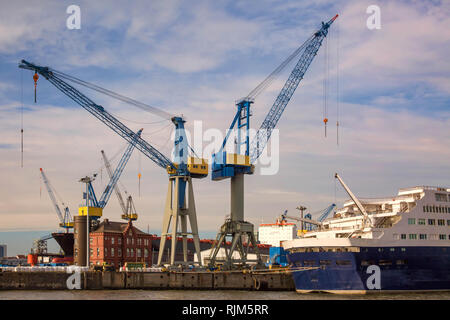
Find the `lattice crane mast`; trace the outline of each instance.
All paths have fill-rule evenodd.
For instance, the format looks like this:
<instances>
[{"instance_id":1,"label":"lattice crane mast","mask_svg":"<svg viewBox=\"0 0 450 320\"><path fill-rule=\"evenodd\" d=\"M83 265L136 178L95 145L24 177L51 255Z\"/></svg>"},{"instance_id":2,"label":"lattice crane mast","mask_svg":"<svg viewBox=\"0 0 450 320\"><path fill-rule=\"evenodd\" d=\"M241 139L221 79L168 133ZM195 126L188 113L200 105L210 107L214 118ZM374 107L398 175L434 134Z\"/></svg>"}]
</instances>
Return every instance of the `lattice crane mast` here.
<instances>
[{"instance_id":1,"label":"lattice crane mast","mask_svg":"<svg viewBox=\"0 0 450 320\"><path fill-rule=\"evenodd\" d=\"M59 221L60 221L59 226L66 229L66 232L69 232L69 228L73 228L73 223L71 215L68 206L67 206L63 203L62 203L64 214L62 211L59 206L54 193L53 188L44 171L41 167L40 169L41 175L42 177L50 198L57 214Z\"/></svg>"},{"instance_id":2,"label":"lattice crane mast","mask_svg":"<svg viewBox=\"0 0 450 320\"><path fill-rule=\"evenodd\" d=\"M114 188L115 193L118 199L120 205L123 212L122 219L130 221L130 220L133 221L137 220L138 216L131 195L128 195L126 205L123 199L122 194L118 185L117 183ZM113 177L113 173L111 167L111 165L104 151L102 149L101 152L107 172L111 179Z\"/></svg>"}]
</instances>

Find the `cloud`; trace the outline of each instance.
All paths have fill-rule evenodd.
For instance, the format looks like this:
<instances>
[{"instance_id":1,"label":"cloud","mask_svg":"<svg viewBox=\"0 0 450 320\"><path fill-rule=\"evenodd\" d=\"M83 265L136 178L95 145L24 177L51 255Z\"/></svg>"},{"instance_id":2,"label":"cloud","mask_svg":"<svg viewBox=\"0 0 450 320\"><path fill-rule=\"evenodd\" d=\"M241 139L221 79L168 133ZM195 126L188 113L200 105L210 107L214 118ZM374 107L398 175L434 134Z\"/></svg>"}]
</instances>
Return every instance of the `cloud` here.
<instances>
[{"instance_id":1,"label":"cloud","mask_svg":"<svg viewBox=\"0 0 450 320\"><path fill-rule=\"evenodd\" d=\"M333 173L337 171L359 197L395 195L398 188L421 184L446 185L450 168L447 160L450 155L448 98L449 92L448 4L433 3L380 2L382 13L382 30L370 32L365 26L367 2L347 2L341 11L326 1L315 3L292 1L275 4L271 1L262 1L249 11L247 2L190 3L174 1L105 5L101 2L81 2L83 20L81 32L65 30L65 5L50 2L34 7L19 2L2 4L0 24L0 89L3 98L0 104L0 144L12 148L0 148L2 182L0 186L0 213L3 217L2 228L56 228L57 218L39 176L39 168L43 167L55 187L75 214L82 199L83 185L77 181L83 176L100 171L102 148L111 157L124 148L125 142L108 128L64 96L43 78L38 85L38 105L32 104L32 82L25 86L24 132L25 136L24 168L20 168L20 139L19 88L13 82L18 60L23 57L48 65L175 114L183 114L188 120L186 126L191 129L194 120L203 120L203 128L227 129L236 110L234 103L257 85L316 28L321 20L338 12L340 16L330 31L330 57L333 65L337 28L340 33L340 145L336 146L335 70L331 69L328 137L324 139L322 95L323 71L323 47L319 52L280 120L280 172L274 176L246 175L246 219L255 223L271 221L285 209L292 211L300 202L314 212L348 196L334 181ZM135 150L124 172L121 180L135 200L139 216L137 226L143 230L161 228L168 180L166 173ZM194 181L200 230L216 230L230 211L229 181L213 182L208 178ZM144 127L143 137L168 155L171 149L167 139L172 127L149 114L82 89L93 100L103 105L134 130ZM253 104L251 125L257 128L268 111L290 71L289 69ZM104 216L118 221L121 213L117 200L112 195ZM106 174L100 172L94 187L99 194L106 183ZM142 173L139 197L137 172Z\"/></svg>"}]
</instances>

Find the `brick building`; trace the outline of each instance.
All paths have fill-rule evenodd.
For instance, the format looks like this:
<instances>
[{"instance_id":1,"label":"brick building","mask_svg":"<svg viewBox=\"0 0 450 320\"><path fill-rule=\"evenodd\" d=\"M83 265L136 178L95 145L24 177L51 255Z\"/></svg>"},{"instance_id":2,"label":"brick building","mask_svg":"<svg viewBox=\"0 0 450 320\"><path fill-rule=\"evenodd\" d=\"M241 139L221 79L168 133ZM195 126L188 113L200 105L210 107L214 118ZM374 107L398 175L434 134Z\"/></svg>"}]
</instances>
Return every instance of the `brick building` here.
<instances>
[{"instance_id":1,"label":"brick building","mask_svg":"<svg viewBox=\"0 0 450 320\"><path fill-rule=\"evenodd\" d=\"M118 268L124 265L125 262L145 262L148 266L152 265L152 241L156 236L145 233L133 226L131 221L127 223L109 221L108 219L104 219L95 230L90 232L90 265L102 265L104 262Z\"/></svg>"}]
</instances>

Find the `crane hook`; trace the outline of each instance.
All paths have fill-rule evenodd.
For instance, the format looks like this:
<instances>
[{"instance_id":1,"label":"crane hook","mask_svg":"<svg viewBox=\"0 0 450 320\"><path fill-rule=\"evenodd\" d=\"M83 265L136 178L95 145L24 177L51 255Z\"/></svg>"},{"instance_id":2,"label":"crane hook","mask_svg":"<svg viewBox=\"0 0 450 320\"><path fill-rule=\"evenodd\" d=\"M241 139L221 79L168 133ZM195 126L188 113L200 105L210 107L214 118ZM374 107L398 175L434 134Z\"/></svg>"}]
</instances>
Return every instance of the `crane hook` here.
<instances>
[{"instance_id":1,"label":"crane hook","mask_svg":"<svg viewBox=\"0 0 450 320\"><path fill-rule=\"evenodd\" d=\"M327 124L328 120L329 119L325 118L323 120L325 127L325 138L327 135Z\"/></svg>"},{"instance_id":2,"label":"crane hook","mask_svg":"<svg viewBox=\"0 0 450 320\"><path fill-rule=\"evenodd\" d=\"M39 76L36 71L34 75L33 74L34 86L34 90L35 88L34 92L35 104L36 102L36 94L37 82L39 78Z\"/></svg>"}]
</instances>

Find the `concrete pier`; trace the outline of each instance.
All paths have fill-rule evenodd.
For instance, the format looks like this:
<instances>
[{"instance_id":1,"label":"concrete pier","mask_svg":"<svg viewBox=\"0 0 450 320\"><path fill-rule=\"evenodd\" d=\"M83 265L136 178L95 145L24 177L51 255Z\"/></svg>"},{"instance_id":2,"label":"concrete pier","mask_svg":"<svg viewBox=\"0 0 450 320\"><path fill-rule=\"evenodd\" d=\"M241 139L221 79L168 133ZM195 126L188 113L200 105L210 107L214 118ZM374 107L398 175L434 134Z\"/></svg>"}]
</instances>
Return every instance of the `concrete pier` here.
<instances>
[{"instance_id":1,"label":"concrete pier","mask_svg":"<svg viewBox=\"0 0 450 320\"><path fill-rule=\"evenodd\" d=\"M253 273L231 272L99 272L89 271L80 273L80 285L81 289L93 290L112 289L170 289L227 290L231 289L236 290L277 290L290 291L295 290L293 279L290 273ZM26 290L41 289L56 289L63 290L68 289L67 284L67 280L72 274L61 272L0 272L0 290L22 289Z\"/></svg>"}]
</instances>

